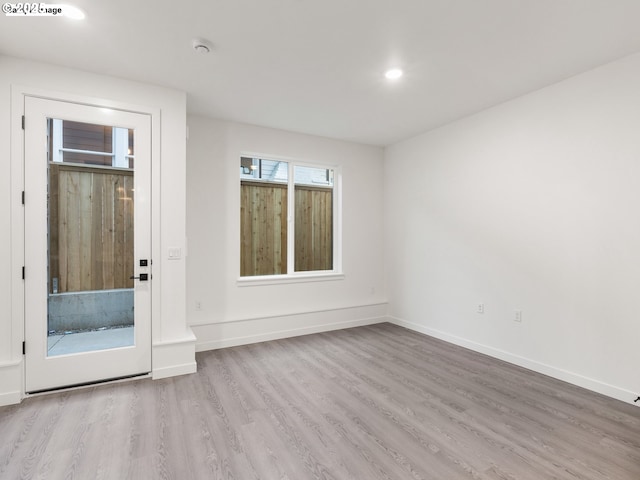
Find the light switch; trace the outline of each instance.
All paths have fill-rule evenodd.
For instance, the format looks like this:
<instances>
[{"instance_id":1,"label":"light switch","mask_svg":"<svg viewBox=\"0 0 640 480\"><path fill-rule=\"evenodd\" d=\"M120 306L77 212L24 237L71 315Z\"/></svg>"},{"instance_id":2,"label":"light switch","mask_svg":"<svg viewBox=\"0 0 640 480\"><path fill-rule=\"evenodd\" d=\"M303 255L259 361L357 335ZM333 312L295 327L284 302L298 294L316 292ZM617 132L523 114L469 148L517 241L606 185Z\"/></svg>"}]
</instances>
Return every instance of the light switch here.
<instances>
[{"instance_id":1,"label":"light switch","mask_svg":"<svg viewBox=\"0 0 640 480\"><path fill-rule=\"evenodd\" d=\"M176 260L181 258L181 248L177 247L170 247L168 250L168 259L171 260Z\"/></svg>"}]
</instances>

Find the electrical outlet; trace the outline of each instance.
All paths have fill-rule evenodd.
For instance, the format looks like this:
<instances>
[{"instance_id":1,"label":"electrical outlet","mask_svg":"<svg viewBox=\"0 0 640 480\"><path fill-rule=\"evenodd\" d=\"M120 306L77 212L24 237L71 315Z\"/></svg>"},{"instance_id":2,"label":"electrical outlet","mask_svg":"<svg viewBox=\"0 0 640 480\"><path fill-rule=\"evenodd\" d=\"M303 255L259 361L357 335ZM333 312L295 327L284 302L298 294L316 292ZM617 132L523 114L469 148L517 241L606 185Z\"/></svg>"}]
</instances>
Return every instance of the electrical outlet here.
<instances>
[{"instance_id":1,"label":"electrical outlet","mask_svg":"<svg viewBox=\"0 0 640 480\"><path fill-rule=\"evenodd\" d=\"M485 305L483 303L479 303L477 307L477 313L480 314L484 314L485 310Z\"/></svg>"},{"instance_id":2,"label":"electrical outlet","mask_svg":"<svg viewBox=\"0 0 640 480\"><path fill-rule=\"evenodd\" d=\"M519 323L522 322L522 311L520 310L515 310L514 315L514 321Z\"/></svg>"},{"instance_id":3,"label":"electrical outlet","mask_svg":"<svg viewBox=\"0 0 640 480\"><path fill-rule=\"evenodd\" d=\"M195 307L196 311L201 311L202 309L202 304L199 300L195 302Z\"/></svg>"}]
</instances>

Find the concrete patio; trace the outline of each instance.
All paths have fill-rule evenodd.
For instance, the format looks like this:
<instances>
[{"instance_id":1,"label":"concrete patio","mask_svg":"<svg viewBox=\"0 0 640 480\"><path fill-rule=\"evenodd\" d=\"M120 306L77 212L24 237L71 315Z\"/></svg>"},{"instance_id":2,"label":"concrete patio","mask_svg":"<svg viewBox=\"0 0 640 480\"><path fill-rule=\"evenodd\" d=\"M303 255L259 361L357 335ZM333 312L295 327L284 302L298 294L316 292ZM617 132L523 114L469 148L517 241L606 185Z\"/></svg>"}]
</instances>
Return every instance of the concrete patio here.
<instances>
[{"instance_id":1,"label":"concrete patio","mask_svg":"<svg viewBox=\"0 0 640 480\"><path fill-rule=\"evenodd\" d=\"M78 332L52 335L48 336L48 356L54 356L71 354L83 352L100 350L130 346L134 344L134 326L118 328L110 328L101 330Z\"/></svg>"}]
</instances>

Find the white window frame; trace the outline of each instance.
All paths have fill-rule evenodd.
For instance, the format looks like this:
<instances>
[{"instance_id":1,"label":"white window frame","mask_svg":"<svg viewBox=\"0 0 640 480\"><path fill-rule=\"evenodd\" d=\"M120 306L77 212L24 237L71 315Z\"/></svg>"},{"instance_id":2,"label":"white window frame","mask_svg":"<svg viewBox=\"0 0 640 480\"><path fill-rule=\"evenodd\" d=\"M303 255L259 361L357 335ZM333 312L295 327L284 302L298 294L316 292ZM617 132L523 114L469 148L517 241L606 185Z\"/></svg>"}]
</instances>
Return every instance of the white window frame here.
<instances>
[{"instance_id":1,"label":"white window frame","mask_svg":"<svg viewBox=\"0 0 640 480\"><path fill-rule=\"evenodd\" d=\"M252 153L241 153L239 157L247 157L286 162L288 166L287 197L287 274L248 276L239 276L236 283L240 286L270 285L279 284L340 280L345 278L342 268L342 168L338 165L329 165L316 162L312 162L278 156ZM332 201L333 215L333 270L306 271L295 272L295 185L294 166L324 169L329 169L333 171L333 197ZM237 177L239 190L243 178ZM238 249L238 260L236 264L240 264L239 253ZM240 239L240 229L238 229L238 239ZM239 199L240 195L238 190L237 198ZM240 209L238 204L237 213Z\"/></svg>"}]
</instances>

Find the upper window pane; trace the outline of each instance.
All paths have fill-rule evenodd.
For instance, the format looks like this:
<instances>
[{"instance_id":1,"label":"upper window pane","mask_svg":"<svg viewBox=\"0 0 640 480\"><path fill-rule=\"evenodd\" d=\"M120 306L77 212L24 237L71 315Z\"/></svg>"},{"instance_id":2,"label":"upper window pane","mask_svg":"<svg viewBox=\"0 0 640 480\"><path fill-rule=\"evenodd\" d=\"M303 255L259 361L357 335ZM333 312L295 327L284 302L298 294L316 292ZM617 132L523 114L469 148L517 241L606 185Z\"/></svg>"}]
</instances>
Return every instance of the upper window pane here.
<instances>
[{"instance_id":1,"label":"upper window pane","mask_svg":"<svg viewBox=\"0 0 640 480\"><path fill-rule=\"evenodd\" d=\"M303 166L295 166L294 173L294 180L296 185L320 186L333 187L333 170L327 169Z\"/></svg>"},{"instance_id":2,"label":"upper window pane","mask_svg":"<svg viewBox=\"0 0 640 480\"><path fill-rule=\"evenodd\" d=\"M48 119L49 161L56 163L70 163L91 166L103 166L132 169L134 161L134 145L133 130L124 128L85 123L59 119Z\"/></svg>"},{"instance_id":3,"label":"upper window pane","mask_svg":"<svg viewBox=\"0 0 640 480\"><path fill-rule=\"evenodd\" d=\"M241 157L240 174L241 179L246 180L260 180L272 182L288 183L288 162L257 158Z\"/></svg>"}]
</instances>

